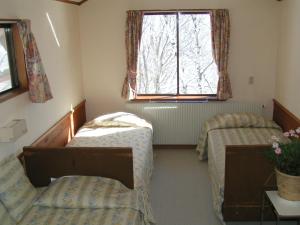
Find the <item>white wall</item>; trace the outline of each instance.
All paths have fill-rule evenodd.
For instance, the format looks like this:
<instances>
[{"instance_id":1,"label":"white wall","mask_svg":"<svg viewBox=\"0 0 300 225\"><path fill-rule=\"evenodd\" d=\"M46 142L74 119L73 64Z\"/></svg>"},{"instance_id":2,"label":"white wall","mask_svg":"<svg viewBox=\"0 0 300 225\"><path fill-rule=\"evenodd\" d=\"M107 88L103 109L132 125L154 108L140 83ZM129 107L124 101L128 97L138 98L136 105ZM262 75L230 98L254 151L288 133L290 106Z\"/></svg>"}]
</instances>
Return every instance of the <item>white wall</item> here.
<instances>
[{"instance_id":1,"label":"white wall","mask_svg":"<svg viewBox=\"0 0 300 225\"><path fill-rule=\"evenodd\" d=\"M299 68L300 58L300 28L299 24L300 18L300 0L286 0L282 2L281 26L280 39L280 45L278 57L278 71L276 89L276 99L300 119L300 99L299 101L300 94L299 90L300 82L300 72Z\"/></svg>"},{"instance_id":2,"label":"white wall","mask_svg":"<svg viewBox=\"0 0 300 225\"><path fill-rule=\"evenodd\" d=\"M82 48L83 74L84 90L87 101L87 109L89 118L93 117L100 113L124 109L126 102L120 97L121 89L126 70L125 51L125 28L126 10L133 9L173 9L218 8L229 8L231 16L232 30L230 54L229 70L231 77L234 99L231 101L256 102L267 105L267 111L271 112L271 100L275 94L275 83L277 48L278 46L278 30L280 2L273 0L166 0L162 1L158 0L112 0L108 1L90 0L80 7L81 42ZM249 76L255 76L255 81L254 85L249 85L248 80Z\"/></svg>"},{"instance_id":3,"label":"white wall","mask_svg":"<svg viewBox=\"0 0 300 225\"><path fill-rule=\"evenodd\" d=\"M34 104L29 101L28 96L28 92L0 104L0 127L14 119L25 118L27 122L29 132L21 138L15 143L4 144L0 142L0 159L6 155L18 151L25 145L29 145L63 116L69 111L72 105L74 106L80 102L83 98L80 44L78 8L79 7L50 0L0 0L0 18L27 18L31 20L32 24L32 29L35 36L52 90L54 99L44 104ZM47 12L52 20L60 44L60 48L57 44L45 13Z\"/></svg>"}]
</instances>

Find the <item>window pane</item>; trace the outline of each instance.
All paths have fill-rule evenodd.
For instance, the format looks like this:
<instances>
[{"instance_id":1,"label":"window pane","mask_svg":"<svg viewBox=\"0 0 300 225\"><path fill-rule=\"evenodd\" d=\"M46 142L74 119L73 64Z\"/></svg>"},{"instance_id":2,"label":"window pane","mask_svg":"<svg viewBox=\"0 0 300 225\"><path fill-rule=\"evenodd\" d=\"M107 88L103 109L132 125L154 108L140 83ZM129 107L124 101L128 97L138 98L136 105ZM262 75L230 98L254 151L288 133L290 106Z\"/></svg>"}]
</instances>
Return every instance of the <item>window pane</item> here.
<instances>
[{"instance_id":1,"label":"window pane","mask_svg":"<svg viewBox=\"0 0 300 225\"><path fill-rule=\"evenodd\" d=\"M216 94L217 90L218 76L216 63L215 65L212 54L211 31L210 14L179 14L179 80L180 94Z\"/></svg>"},{"instance_id":2,"label":"window pane","mask_svg":"<svg viewBox=\"0 0 300 225\"><path fill-rule=\"evenodd\" d=\"M7 90L11 89L13 87L12 84L10 69L9 64L8 48L7 48L5 31L4 28L0 28L0 93Z\"/></svg>"},{"instance_id":3,"label":"window pane","mask_svg":"<svg viewBox=\"0 0 300 225\"><path fill-rule=\"evenodd\" d=\"M143 30L138 63L137 90L137 94L177 94L177 60L176 53L177 55L176 19L176 15L145 15L143 21Z\"/></svg>"}]
</instances>

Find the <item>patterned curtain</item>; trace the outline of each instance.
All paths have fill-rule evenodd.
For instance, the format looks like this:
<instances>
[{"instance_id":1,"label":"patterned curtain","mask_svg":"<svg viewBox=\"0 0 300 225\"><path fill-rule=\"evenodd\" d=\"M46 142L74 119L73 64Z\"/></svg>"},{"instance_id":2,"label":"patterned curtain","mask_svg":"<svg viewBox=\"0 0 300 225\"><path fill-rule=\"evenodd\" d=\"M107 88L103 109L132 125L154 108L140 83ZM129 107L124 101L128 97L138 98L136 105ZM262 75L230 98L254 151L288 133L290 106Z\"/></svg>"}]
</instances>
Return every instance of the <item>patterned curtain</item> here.
<instances>
[{"instance_id":1,"label":"patterned curtain","mask_svg":"<svg viewBox=\"0 0 300 225\"><path fill-rule=\"evenodd\" d=\"M46 75L44 69L35 39L31 30L30 21L28 20L23 20L17 23L18 30L23 44L25 60L27 74L28 78L29 86L29 92L30 100L34 103L43 103L53 98L51 92L49 83Z\"/></svg>"},{"instance_id":2,"label":"patterned curtain","mask_svg":"<svg viewBox=\"0 0 300 225\"><path fill-rule=\"evenodd\" d=\"M142 33L143 16L143 12L141 11L127 11L126 32L126 45L127 67L127 73L124 82L122 92L122 97L127 99L130 98L135 98L136 94L136 82L137 70L138 52L139 50Z\"/></svg>"},{"instance_id":3,"label":"patterned curtain","mask_svg":"<svg viewBox=\"0 0 300 225\"><path fill-rule=\"evenodd\" d=\"M230 25L229 10L224 9L211 10L212 37L213 53L214 59L218 67L219 77L218 87L217 94L218 99L222 100L226 100L232 97L232 93L230 81L227 69L228 65L229 50L230 32Z\"/></svg>"}]
</instances>

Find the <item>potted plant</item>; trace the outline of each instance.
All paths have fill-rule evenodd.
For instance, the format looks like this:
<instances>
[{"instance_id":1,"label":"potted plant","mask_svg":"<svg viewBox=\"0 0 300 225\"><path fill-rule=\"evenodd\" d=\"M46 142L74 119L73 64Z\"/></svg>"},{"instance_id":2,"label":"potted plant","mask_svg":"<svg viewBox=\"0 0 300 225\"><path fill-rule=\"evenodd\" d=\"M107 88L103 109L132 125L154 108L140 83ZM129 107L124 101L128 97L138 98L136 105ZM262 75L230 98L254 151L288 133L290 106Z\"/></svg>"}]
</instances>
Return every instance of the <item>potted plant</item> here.
<instances>
[{"instance_id":1,"label":"potted plant","mask_svg":"<svg viewBox=\"0 0 300 225\"><path fill-rule=\"evenodd\" d=\"M268 158L275 166L276 175L278 190L279 195L283 198L289 200L296 201L300 201L300 138L299 140L300 132L300 127L298 128L284 133L284 136L290 138L290 141L285 143L281 143L278 137L273 136L272 139L273 142L272 147L266 154Z\"/></svg>"}]
</instances>

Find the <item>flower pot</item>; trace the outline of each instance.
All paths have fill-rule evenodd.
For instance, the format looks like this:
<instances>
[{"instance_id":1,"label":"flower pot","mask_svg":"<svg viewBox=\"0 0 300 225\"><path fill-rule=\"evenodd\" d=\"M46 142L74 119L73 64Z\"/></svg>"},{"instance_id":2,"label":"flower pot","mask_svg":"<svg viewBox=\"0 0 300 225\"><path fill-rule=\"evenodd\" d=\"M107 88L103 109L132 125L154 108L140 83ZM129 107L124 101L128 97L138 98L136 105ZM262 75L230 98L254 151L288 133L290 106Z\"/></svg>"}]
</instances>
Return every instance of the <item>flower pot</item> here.
<instances>
[{"instance_id":1,"label":"flower pot","mask_svg":"<svg viewBox=\"0 0 300 225\"><path fill-rule=\"evenodd\" d=\"M287 200L294 201L300 201L300 176L294 176L288 175L279 171L276 169L275 168L276 172L277 184L278 188L278 192L279 196Z\"/></svg>"}]
</instances>

